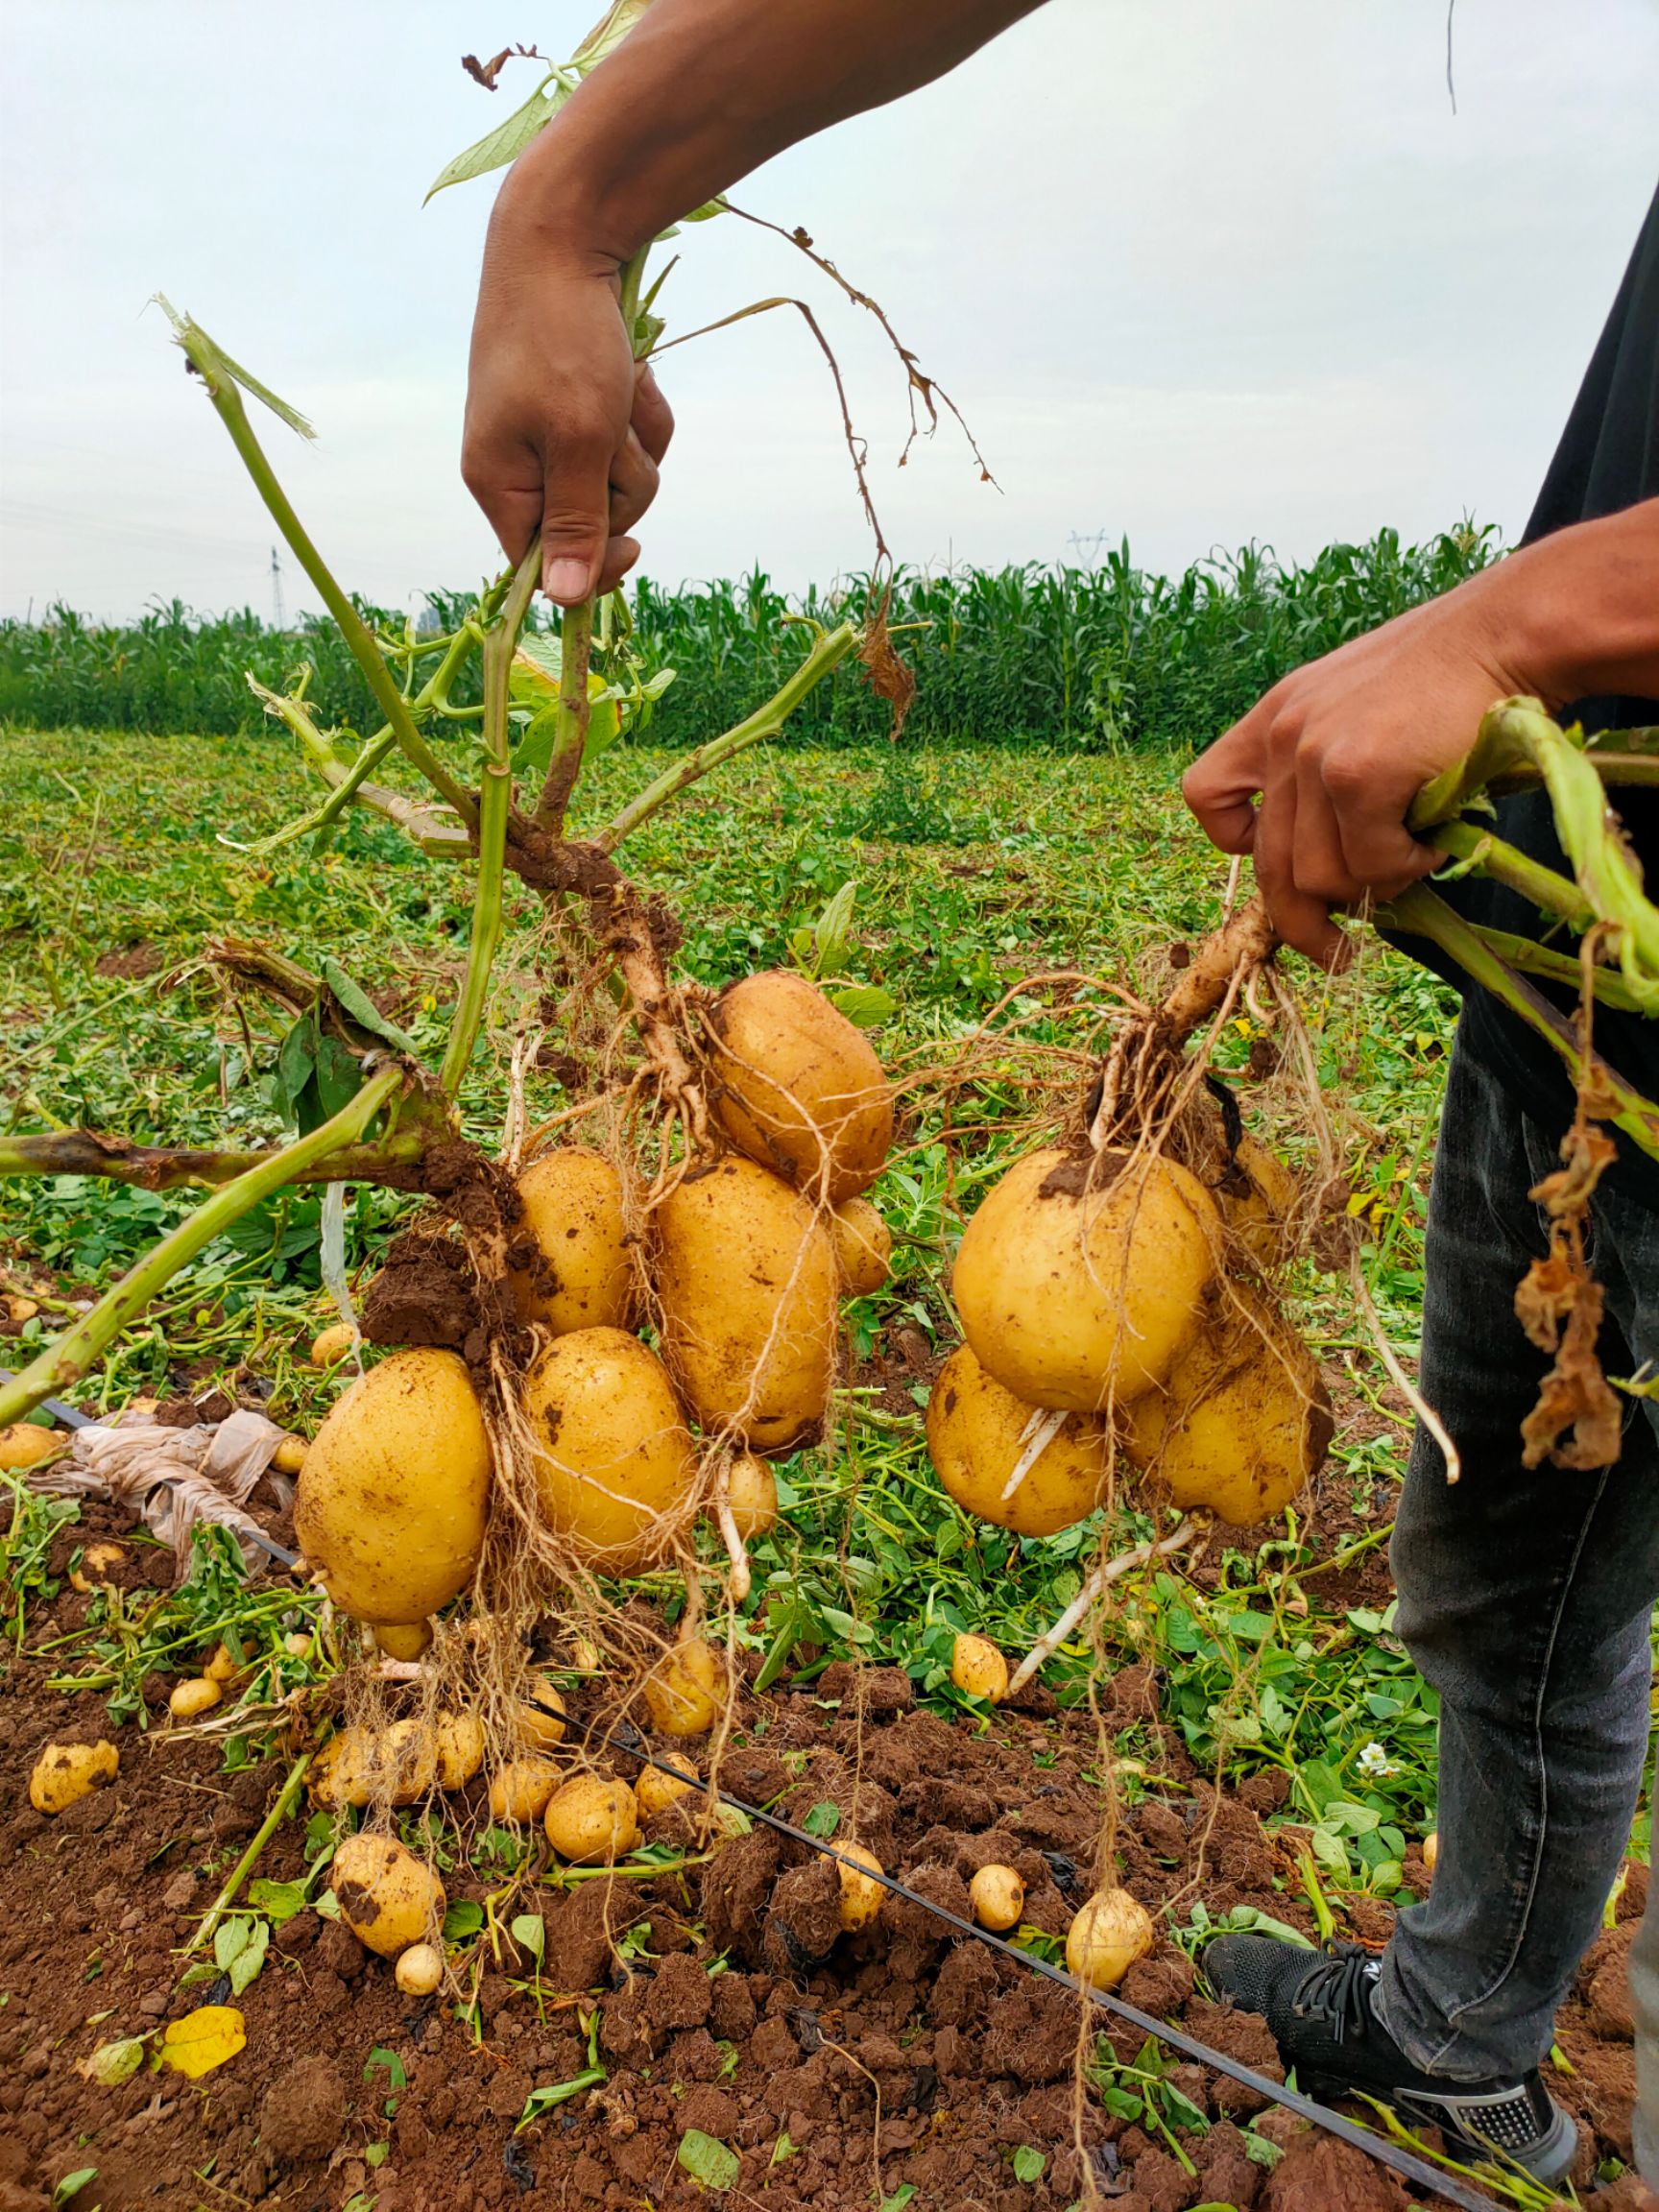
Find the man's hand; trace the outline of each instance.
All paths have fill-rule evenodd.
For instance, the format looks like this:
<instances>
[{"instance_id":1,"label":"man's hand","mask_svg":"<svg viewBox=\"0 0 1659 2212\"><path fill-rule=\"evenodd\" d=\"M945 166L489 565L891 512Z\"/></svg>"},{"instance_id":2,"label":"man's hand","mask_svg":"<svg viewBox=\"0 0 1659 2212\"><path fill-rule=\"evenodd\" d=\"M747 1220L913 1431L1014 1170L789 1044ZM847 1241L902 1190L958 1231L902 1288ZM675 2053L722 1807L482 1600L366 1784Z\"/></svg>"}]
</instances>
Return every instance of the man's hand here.
<instances>
[{"instance_id":1,"label":"man's hand","mask_svg":"<svg viewBox=\"0 0 1659 2212\"><path fill-rule=\"evenodd\" d=\"M1183 779L1186 799L1212 840L1225 852L1250 854L1275 926L1286 942L1329 966L1340 959L1344 941L1331 911L1390 897L1439 864L1437 855L1407 833L1404 819L1420 786L1469 752L1487 708L1516 692L1541 697L1549 707L1601 694L1653 695L1659 688L1659 499L1559 532L1286 678L1199 758Z\"/></svg>"},{"instance_id":2,"label":"man's hand","mask_svg":"<svg viewBox=\"0 0 1659 2212\"><path fill-rule=\"evenodd\" d=\"M472 340L462 475L515 561L542 527L544 590L565 606L614 586L638 556L629 532L653 499L673 420L648 370L637 373L618 304L618 271L644 244L786 146L935 78L1041 2L1033 0L821 0L781 8L775 0L655 0L621 45L590 74L520 156L503 184L491 224Z\"/></svg>"},{"instance_id":3,"label":"man's hand","mask_svg":"<svg viewBox=\"0 0 1659 2212\"><path fill-rule=\"evenodd\" d=\"M516 562L541 528L543 587L550 599L568 606L613 588L638 558L638 543L628 534L656 495L659 465L672 435L672 415L649 368L636 365L618 303L615 270L597 256L565 257L519 240L506 193L492 233L473 329L461 472L508 555Z\"/></svg>"},{"instance_id":4,"label":"man's hand","mask_svg":"<svg viewBox=\"0 0 1659 2212\"><path fill-rule=\"evenodd\" d=\"M1482 713L1498 699L1523 688L1483 622L1459 610L1456 594L1411 612L1284 679L1193 764L1183 781L1184 797L1212 840L1225 852L1250 854L1275 926L1286 943L1329 966L1340 958L1345 941L1330 913L1371 897L1385 900L1438 865L1441 857L1407 833L1404 818L1421 785L1470 750Z\"/></svg>"}]
</instances>

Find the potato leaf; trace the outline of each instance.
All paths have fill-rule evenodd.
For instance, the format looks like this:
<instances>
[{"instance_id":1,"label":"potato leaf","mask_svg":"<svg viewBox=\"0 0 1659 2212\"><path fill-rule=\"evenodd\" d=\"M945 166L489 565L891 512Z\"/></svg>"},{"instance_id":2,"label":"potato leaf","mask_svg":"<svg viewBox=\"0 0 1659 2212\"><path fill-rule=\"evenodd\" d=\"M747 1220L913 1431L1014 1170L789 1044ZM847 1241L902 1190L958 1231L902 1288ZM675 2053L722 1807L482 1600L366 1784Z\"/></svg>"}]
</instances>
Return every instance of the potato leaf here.
<instances>
[{"instance_id":1,"label":"potato leaf","mask_svg":"<svg viewBox=\"0 0 1659 2212\"><path fill-rule=\"evenodd\" d=\"M424 204L443 189L506 166L513 162L564 104L573 86L550 77L542 82L524 104L490 132L450 160L439 174L425 195Z\"/></svg>"},{"instance_id":2,"label":"potato leaf","mask_svg":"<svg viewBox=\"0 0 1659 2212\"><path fill-rule=\"evenodd\" d=\"M1016 2181L1029 2185L1042 2177L1046 2160L1044 2152L1028 2145L1021 2145L1013 2153L1012 2168Z\"/></svg>"},{"instance_id":3,"label":"potato leaf","mask_svg":"<svg viewBox=\"0 0 1659 2212\"><path fill-rule=\"evenodd\" d=\"M897 1010L897 1001L894 995L881 986L844 986L829 991L826 995L836 1010L856 1026L862 1028L872 1027L888 1021Z\"/></svg>"},{"instance_id":4,"label":"potato leaf","mask_svg":"<svg viewBox=\"0 0 1659 2212\"><path fill-rule=\"evenodd\" d=\"M256 1908L274 1925L279 1927L295 1917L306 1907L305 1884L299 1882L285 1882L260 1878L250 1883L247 1894L249 1903Z\"/></svg>"},{"instance_id":5,"label":"potato leaf","mask_svg":"<svg viewBox=\"0 0 1659 2212\"><path fill-rule=\"evenodd\" d=\"M445 1940L451 1943L463 1941L478 1934L484 1923L483 1908L476 1901L462 1899L450 1904L444 1916L442 1931Z\"/></svg>"},{"instance_id":6,"label":"potato leaf","mask_svg":"<svg viewBox=\"0 0 1659 2212\"><path fill-rule=\"evenodd\" d=\"M740 2159L728 2146L700 2129L688 2128L680 2142L677 2161L695 2179L712 2191L729 2191L736 2183L740 2170Z\"/></svg>"},{"instance_id":7,"label":"potato leaf","mask_svg":"<svg viewBox=\"0 0 1659 2212\"><path fill-rule=\"evenodd\" d=\"M145 2055L145 2037L124 2037L101 2045L87 2057L78 2062L77 2071L85 2079L105 2087L117 2086L129 2080L141 2064Z\"/></svg>"},{"instance_id":8,"label":"potato leaf","mask_svg":"<svg viewBox=\"0 0 1659 2212\"><path fill-rule=\"evenodd\" d=\"M545 1948L545 1925L542 1915L526 1913L515 1917L510 1924L510 1933L516 1943L535 1959L539 1966L544 1961Z\"/></svg>"},{"instance_id":9,"label":"potato leaf","mask_svg":"<svg viewBox=\"0 0 1659 2212\"><path fill-rule=\"evenodd\" d=\"M233 2057L247 2046L243 2013L234 2007L207 2005L167 2025L160 2051L163 2063L192 2080L199 2079Z\"/></svg>"}]
</instances>

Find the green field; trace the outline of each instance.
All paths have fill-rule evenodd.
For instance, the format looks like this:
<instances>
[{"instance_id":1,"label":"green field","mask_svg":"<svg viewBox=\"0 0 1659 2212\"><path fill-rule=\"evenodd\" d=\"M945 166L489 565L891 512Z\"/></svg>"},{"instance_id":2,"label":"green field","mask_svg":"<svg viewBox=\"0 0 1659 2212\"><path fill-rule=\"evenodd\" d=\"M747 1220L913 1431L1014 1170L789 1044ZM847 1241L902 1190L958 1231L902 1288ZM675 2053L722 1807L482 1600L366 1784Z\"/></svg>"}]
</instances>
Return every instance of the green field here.
<instances>
[{"instance_id":1,"label":"green field","mask_svg":"<svg viewBox=\"0 0 1659 2212\"><path fill-rule=\"evenodd\" d=\"M5 1115L17 1130L84 1123L156 1142L255 1143L281 1134L269 1088L282 1017L252 994L232 991L204 955L215 937L253 938L312 966L331 952L425 1048L436 1046L458 983L468 926L469 871L423 868L388 826L360 814L324 855L294 845L256 862L227 844L270 831L302 805L306 789L274 740L13 733L0 739L0 768L14 801L0 851L0 1013L8 1039ZM899 1010L876 1037L887 1064L941 1065L1024 974L1062 966L1127 981L1214 922L1226 872L1181 808L1171 758L879 747L750 754L656 820L632 854L637 879L673 902L685 925L681 971L710 984L788 959L788 941L849 880L858 887L850 974L889 990ZM941 1091L921 1085L907 1144L874 1191L901 1239L896 1281L852 1310L857 1373L833 1441L783 1468L791 1527L763 1544L744 1633L893 1658L938 1676L955 1626L983 1628L1017 1652L1074 1593L1094 1525L1023 1544L970 1523L940 1493L921 1443L921 1384L907 1383L903 1348L954 1342L945 1261L962 1216L1015 1141L1007 1129L940 1143ZM1165 1575L1126 1603L1111 1633L1143 1649L1150 1622L1166 1673L1166 1707L1199 1758L1339 1779L1340 1791L1407 1833L1431 1817L1431 1733L1420 1685L1366 1612L1316 1639L1283 1610L1300 1565L1330 1557L1321 1522L1350 1527L1353 1555L1373 1553L1385 1534L1407 1433L1341 1285L1308 1273L1299 1289L1345 1416L1320 1501L1262 1558L1235 1555L1211 1601ZM1451 1004L1440 985L1376 949L1339 987L1303 968L1298 975L1354 1204L1374 1225L1365 1266L1399 1349L1416 1349L1422 1197ZM333 1312L319 1286L319 1197L308 1191L249 1216L179 1279L86 1386L87 1405L115 1407L136 1392L254 1382L282 1421L314 1426L333 1387L301 1362L312 1332ZM191 1196L62 1180L7 1185L0 1199L0 1261L41 1300L12 1363L192 1204ZM1247 1017L1217 1057L1239 1072L1249 1118L1294 1154L1308 1134L1285 1076L1250 1080ZM349 1261L360 1281L409 1202L365 1190L349 1209ZM465 1097L469 1132L493 1143L505 1105L505 1037L493 1036ZM536 988L537 912L513 907L500 1019ZM1393 1847L1334 1830L1326 1845L1346 1882L1399 1881ZM591 816L658 762L644 747L623 746L602 758L583 793ZM975 1120L1006 1125L1044 1105L1010 1078L979 1081ZM531 1078L529 1110L555 1111L565 1095L549 1075ZM1082 1682L1083 1645L1049 1669L1057 1685ZM1355 1769L1371 1743L1387 1752L1388 1775Z\"/></svg>"}]
</instances>

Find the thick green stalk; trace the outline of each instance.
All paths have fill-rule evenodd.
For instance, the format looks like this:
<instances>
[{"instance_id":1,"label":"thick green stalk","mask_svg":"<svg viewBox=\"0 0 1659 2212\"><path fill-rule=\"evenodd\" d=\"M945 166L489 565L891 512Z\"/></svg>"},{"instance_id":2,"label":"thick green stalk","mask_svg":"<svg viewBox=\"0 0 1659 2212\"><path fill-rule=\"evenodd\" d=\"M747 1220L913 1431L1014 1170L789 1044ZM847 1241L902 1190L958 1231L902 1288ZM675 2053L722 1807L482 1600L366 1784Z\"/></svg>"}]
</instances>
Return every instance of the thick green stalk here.
<instances>
[{"instance_id":1,"label":"thick green stalk","mask_svg":"<svg viewBox=\"0 0 1659 2212\"><path fill-rule=\"evenodd\" d=\"M518 636L540 574L541 545L538 538L520 563L502 612L487 637L484 651L484 749L482 805L478 833L478 871L467 969L440 1075L441 1087L446 1096L455 1097L471 1057L487 1001L490 976L502 930L504 858L513 794L509 738L510 678Z\"/></svg>"},{"instance_id":2,"label":"thick green stalk","mask_svg":"<svg viewBox=\"0 0 1659 2212\"><path fill-rule=\"evenodd\" d=\"M1427 886L1419 883L1375 911L1379 926L1426 937L1445 950L1467 973L1539 1034L1563 1060L1576 1084L1584 1079L1585 1064L1572 1021L1497 956L1480 935ZM1589 1073L1614 1106L1609 1118L1649 1155L1659 1160L1659 1104L1646 1097L1595 1052L1589 1057Z\"/></svg>"},{"instance_id":3,"label":"thick green stalk","mask_svg":"<svg viewBox=\"0 0 1659 2212\"><path fill-rule=\"evenodd\" d=\"M1580 961L1574 955L1560 952L1521 934L1477 926L1477 934L1496 956L1513 969L1559 983L1576 994L1582 987L1583 973ZM1598 965L1590 973L1596 999L1617 1011L1642 1015L1659 1015L1659 984L1636 987L1622 974Z\"/></svg>"},{"instance_id":4,"label":"thick green stalk","mask_svg":"<svg viewBox=\"0 0 1659 2212\"><path fill-rule=\"evenodd\" d=\"M561 626L561 684L555 710L553 745L535 818L537 826L554 837L563 835L569 803L582 771L590 716L588 684L590 662L595 602L590 599L563 612Z\"/></svg>"},{"instance_id":5,"label":"thick green stalk","mask_svg":"<svg viewBox=\"0 0 1659 2212\"><path fill-rule=\"evenodd\" d=\"M1459 820L1441 823L1424 833L1424 841L1453 858L1471 863L1476 872L1521 893L1533 904L1559 918L1578 934L1590 929L1598 917L1578 887L1570 879L1473 823Z\"/></svg>"},{"instance_id":6,"label":"thick green stalk","mask_svg":"<svg viewBox=\"0 0 1659 2212\"><path fill-rule=\"evenodd\" d=\"M74 1386L108 1347L182 1266L255 1205L343 1146L354 1144L403 1082L402 1072L394 1067L371 1078L355 1097L321 1127L274 1153L204 1200L71 1328L51 1342L24 1371L0 1390L0 1427L20 1420L44 1398Z\"/></svg>"},{"instance_id":7,"label":"thick green stalk","mask_svg":"<svg viewBox=\"0 0 1659 2212\"><path fill-rule=\"evenodd\" d=\"M292 1811L313 1754L305 1751L297 1757L271 1810L221 1888L218 1895L185 1947L186 1956L205 1943L231 1907L242 1885L278 1827Z\"/></svg>"},{"instance_id":8,"label":"thick green stalk","mask_svg":"<svg viewBox=\"0 0 1659 2212\"><path fill-rule=\"evenodd\" d=\"M407 759L434 785L470 829L476 825L477 810L469 793L436 755L417 728L405 699L365 624L321 557L285 494L252 429L236 385L198 360L211 399L274 520L328 609Z\"/></svg>"},{"instance_id":9,"label":"thick green stalk","mask_svg":"<svg viewBox=\"0 0 1659 2212\"><path fill-rule=\"evenodd\" d=\"M693 750L648 785L619 812L595 840L604 852L613 854L628 835L685 788L748 747L780 734L786 718L818 683L856 648L860 637L855 626L846 623L817 640L803 663L766 703L730 731Z\"/></svg>"}]
</instances>

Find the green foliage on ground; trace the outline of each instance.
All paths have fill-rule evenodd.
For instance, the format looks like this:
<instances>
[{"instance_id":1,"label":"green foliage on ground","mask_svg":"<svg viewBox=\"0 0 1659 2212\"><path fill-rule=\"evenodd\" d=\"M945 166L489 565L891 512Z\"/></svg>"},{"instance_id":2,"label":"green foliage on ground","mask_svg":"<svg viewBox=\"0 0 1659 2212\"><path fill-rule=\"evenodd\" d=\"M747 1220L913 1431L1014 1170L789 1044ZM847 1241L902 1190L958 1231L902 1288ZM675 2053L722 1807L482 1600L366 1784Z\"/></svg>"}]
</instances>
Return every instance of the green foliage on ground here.
<instances>
[{"instance_id":1,"label":"green foliage on ground","mask_svg":"<svg viewBox=\"0 0 1659 2212\"><path fill-rule=\"evenodd\" d=\"M901 574L890 606L902 651L920 678L908 740L932 745L988 743L1096 751L1205 743L1291 669L1454 585L1493 557L1491 533L1465 525L1412 547L1386 529L1363 545L1334 544L1300 567L1255 546L1197 563L1173 579L1135 566L1126 543L1094 565ZM304 661L317 670L310 694L324 720L367 733L379 725L357 670L331 624L314 617L276 633L251 611L203 618L175 601L128 625L102 625L57 606L38 623L0 622L0 717L38 729L90 725L146 732L262 734L275 751L281 742L245 684L244 669L280 690ZM767 697L800 658L800 640L780 618L794 610L835 620L866 605L867 579L794 603L757 571L745 580L663 589L644 580L630 595L649 662L673 667L677 678L658 710L652 735L667 745L702 742L731 723L733 701ZM791 722L788 742L799 747L856 744L884 734L886 712L849 663L812 696ZM460 600L439 592L430 602L447 629ZM401 633L404 616L365 608L384 627Z\"/></svg>"},{"instance_id":2,"label":"green foliage on ground","mask_svg":"<svg viewBox=\"0 0 1659 2212\"><path fill-rule=\"evenodd\" d=\"M325 853L296 844L255 860L228 844L270 832L310 797L300 767L266 737L155 737L77 733L0 736L0 776L15 801L0 831L0 1118L21 1130L85 1123L155 1142L259 1144L283 1133L273 1079L285 1016L203 961L209 939L235 933L315 967L331 954L435 1060L462 974L471 872L428 867L378 818L355 814ZM1214 924L1226 873L1178 802L1178 758L876 747L748 754L653 820L627 852L637 880L673 902L685 926L680 970L710 984L788 959L790 943L850 880L856 886L848 972L893 994L899 1012L876 1036L884 1057L946 1057L1022 974L1063 965L1131 982L1158 949ZM1097 1527L1023 1544L969 1520L943 1495L922 1447L923 1384L903 1356L954 1342L947 1257L962 1217L1016 1142L1017 1078L991 1070L972 1096L1001 1132L945 1146L937 1098L922 1094L915 1128L874 1192L899 1238L895 1282L850 1310L857 1370L833 1444L780 1469L787 1521L760 1546L739 1637L791 1673L849 1652L902 1666L935 1703L963 1705L947 1681L951 1635L972 1627L1018 1653L1077 1592ZM1321 1589L1334 1522L1339 1558L1375 1552L1389 1519L1407 1437L1344 1295L1310 1273L1298 1294L1345 1409L1318 1522L1293 1521L1263 1554L1228 1553L1218 1585L1179 1598L1169 1577L1141 1586L1111 1630L1118 1664L1153 1658L1165 1681L1165 1717L1206 1767L1312 1772L1286 1811L1319 1832L1320 1879L1392 1893L1403 1838L1431 1817L1428 1707L1382 1616ZM1452 1001L1438 982L1380 949L1338 986L1291 962L1337 1116L1334 1136L1356 1207L1375 1223L1367 1271L1397 1343L1414 1350L1421 1287L1421 1204ZM247 1218L180 1276L84 1388L88 1406L217 1382L260 1393L279 1420L309 1429L341 1384L304 1363L309 1337L334 1312L320 1286L320 1202L301 1190ZM65 1178L0 1186L0 1265L26 1279L43 1310L0 1358L15 1366L197 1200ZM510 893L502 1012L463 1097L469 1132L493 1144L505 1109L509 1006L536 986L539 907ZM1282 1080L1250 1078L1254 1022L1241 1014L1223 1046L1254 1125L1288 1145L1306 1144ZM395 1193L364 1190L348 1206L348 1265L360 1280L409 1206ZM129 1698L136 1659L108 1622L60 1667ZM654 765L651 747L630 742L599 760L581 805L596 821ZM1091 1662L1077 1642L1047 1671L1064 1694L1082 1693ZM15 1530L19 1577L40 1574L35 1517ZM554 1070L531 1077L532 1117L565 1102ZM1118 1742L1129 1790L1152 1747L1132 1729ZM1153 1521L1126 1509L1114 1538L1144 1539Z\"/></svg>"}]
</instances>

